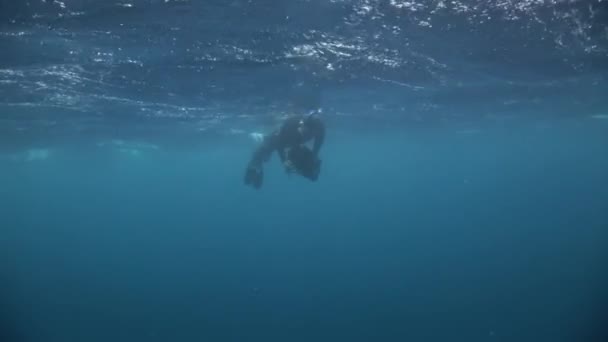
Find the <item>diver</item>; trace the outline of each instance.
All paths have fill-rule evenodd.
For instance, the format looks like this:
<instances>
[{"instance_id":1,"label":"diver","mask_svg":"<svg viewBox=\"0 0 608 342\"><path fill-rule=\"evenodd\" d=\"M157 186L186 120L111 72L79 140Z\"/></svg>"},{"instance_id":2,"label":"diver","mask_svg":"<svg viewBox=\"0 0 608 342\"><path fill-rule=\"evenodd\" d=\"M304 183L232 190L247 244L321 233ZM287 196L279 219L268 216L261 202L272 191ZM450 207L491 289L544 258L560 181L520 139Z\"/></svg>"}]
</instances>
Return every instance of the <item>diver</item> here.
<instances>
[{"instance_id":1,"label":"diver","mask_svg":"<svg viewBox=\"0 0 608 342\"><path fill-rule=\"evenodd\" d=\"M305 115L291 117L285 120L279 128L271 133L263 136L261 145L255 150L249 163L246 170L244 180L245 184L258 189L262 186L263 180L263 163L267 162L274 151L277 151L280 160L288 174L297 173L306 178L312 181L316 181L320 172L321 161L318 156L325 138L325 128L323 123L319 116L320 110L315 110ZM308 148L305 144L314 139L312 150Z\"/></svg>"}]
</instances>

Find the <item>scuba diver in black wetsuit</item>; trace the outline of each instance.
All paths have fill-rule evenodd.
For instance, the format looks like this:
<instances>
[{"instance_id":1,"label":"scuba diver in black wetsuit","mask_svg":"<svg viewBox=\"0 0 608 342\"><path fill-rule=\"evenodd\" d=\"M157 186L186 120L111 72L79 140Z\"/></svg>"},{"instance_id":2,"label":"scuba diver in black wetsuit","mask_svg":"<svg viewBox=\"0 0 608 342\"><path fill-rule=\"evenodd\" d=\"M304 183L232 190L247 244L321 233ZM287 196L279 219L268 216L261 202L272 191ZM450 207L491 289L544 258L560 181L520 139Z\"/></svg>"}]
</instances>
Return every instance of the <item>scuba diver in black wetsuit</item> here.
<instances>
[{"instance_id":1,"label":"scuba diver in black wetsuit","mask_svg":"<svg viewBox=\"0 0 608 342\"><path fill-rule=\"evenodd\" d=\"M273 152L277 151L279 157L285 168L287 173L295 172L312 181L316 181L320 172L321 161L318 157L319 152L323 144L325 136L325 128L323 123L318 116L319 109L303 116L292 117L283 122L280 128L273 132L263 137L262 144L255 150L246 170L244 180L245 184L253 187L257 189L261 187L263 180L263 163L268 161ZM314 138L314 144L312 150L304 144Z\"/></svg>"}]
</instances>

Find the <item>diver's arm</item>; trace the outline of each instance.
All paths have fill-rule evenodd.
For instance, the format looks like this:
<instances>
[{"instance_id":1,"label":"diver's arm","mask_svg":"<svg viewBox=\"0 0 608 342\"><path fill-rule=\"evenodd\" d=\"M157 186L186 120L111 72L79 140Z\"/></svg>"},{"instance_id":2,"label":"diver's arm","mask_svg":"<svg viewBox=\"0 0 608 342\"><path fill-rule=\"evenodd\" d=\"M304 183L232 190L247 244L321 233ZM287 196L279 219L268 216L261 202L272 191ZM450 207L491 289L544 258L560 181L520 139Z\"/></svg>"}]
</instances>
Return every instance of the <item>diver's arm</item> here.
<instances>
[{"instance_id":1,"label":"diver's arm","mask_svg":"<svg viewBox=\"0 0 608 342\"><path fill-rule=\"evenodd\" d=\"M283 146L277 148L277 152L281 161L281 163L283 163L285 162L287 157L286 156L286 148Z\"/></svg>"},{"instance_id":2,"label":"diver's arm","mask_svg":"<svg viewBox=\"0 0 608 342\"><path fill-rule=\"evenodd\" d=\"M281 161L281 163L285 163L287 160L287 146L289 145L288 141L289 141L288 137L294 130L298 122L293 119L294 118L289 118L282 124L280 128L276 133L275 137L277 137L275 141L277 153Z\"/></svg>"},{"instance_id":3,"label":"diver's arm","mask_svg":"<svg viewBox=\"0 0 608 342\"><path fill-rule=\"evenodd\" d=\"M325 128L323 123L319 120L317 120L315 127L315 133L313 149L313 153L317 156L324 142L325 136Z\"/></svg>"}]
</instances>

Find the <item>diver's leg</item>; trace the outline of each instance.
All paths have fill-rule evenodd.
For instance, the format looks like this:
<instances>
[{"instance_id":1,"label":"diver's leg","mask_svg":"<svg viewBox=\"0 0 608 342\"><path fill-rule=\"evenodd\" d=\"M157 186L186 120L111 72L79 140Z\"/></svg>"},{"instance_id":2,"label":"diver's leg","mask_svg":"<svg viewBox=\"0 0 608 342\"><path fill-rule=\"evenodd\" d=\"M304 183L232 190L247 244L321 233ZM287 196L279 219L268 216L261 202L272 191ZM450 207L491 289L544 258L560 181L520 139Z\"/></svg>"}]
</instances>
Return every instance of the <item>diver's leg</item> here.
<instances>
[{"instance_id":1,"label":"diver's leg","mask_svg":"<svg viewBox=\"0 0 608 342\"><path fill-rule=\"evenodd\" d=\"M274 135L264 136L262 143L254 152L245 172L245 179L244 177L245 184L250 185L257 189L261 187L263 180L263 170L262 166L264 162L268 161L272 153L276 147L276 139Z\"/></svg>"},{"instance_id":2,"label":"diver's leg","mask_svg":"<svg viewBox=\"0 0 608 342\"><path fill-rule=\"evenodd\" d=\"M257 143L259 143L263 142L265 135L261 133L257 132L251 132L253 133L249 133L249 137Z\"/></svg>"},{"instance_id":3,"label":"diver's leg","mask_svg":"<svg viewBox=\"0 0 608 342\"><path fill-rule=\"evenodd\" d=\"M254 152L251 159L249 163L250 166L261 167L263 163L268 161L271 155L276 148L275 144L276 138L274 134L265 136L260 145Z\"/></svg>"}]
</instances>

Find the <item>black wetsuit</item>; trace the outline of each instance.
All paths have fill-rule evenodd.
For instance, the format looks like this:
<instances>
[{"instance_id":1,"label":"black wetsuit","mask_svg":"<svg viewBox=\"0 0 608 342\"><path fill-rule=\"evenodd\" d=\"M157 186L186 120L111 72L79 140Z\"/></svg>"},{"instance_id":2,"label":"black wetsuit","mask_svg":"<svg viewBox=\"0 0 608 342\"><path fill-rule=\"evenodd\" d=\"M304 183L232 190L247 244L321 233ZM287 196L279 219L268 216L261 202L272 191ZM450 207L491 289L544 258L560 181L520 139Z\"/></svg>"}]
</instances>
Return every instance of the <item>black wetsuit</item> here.
<instances>
[{"instance_id":1,"label":"black wetsuit","mask_svg":"<svg viewBox=\"0 0 608 342\"><path fill-rule=\"evenodd\" d=\"M257 188L261 187L263 175L262 166L264 162L268 161L273 152L276 150L282 163L288 160L292 163L298 173L312 180L316 180L320 166L320 161L318 158L318 154L323 144L325 136L325 128L323 123L316 115L305 117L293 117L286 120L279 129L265 136L261 145L256 149L248 166L244 182ZM302 145L314 138L313 148L310 150Z\"/></svg>"}]
</instances>

